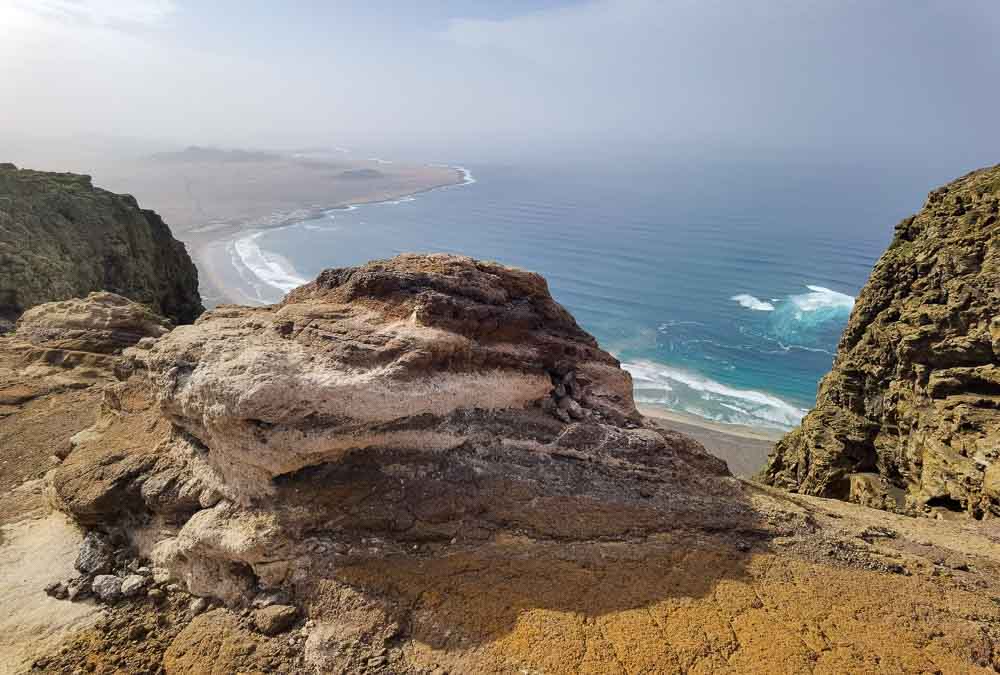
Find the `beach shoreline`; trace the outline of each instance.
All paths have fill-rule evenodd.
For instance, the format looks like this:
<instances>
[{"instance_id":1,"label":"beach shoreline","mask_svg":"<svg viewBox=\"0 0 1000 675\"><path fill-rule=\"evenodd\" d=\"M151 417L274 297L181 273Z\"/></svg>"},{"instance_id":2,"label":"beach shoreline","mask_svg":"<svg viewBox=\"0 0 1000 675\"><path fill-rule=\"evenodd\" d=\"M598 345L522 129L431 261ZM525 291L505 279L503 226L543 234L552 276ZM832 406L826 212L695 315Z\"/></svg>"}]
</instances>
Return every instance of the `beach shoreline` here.
<instances>
[{"instance_id":1,"label":"beach shoreline","mask_svg":"<svg viewBox=\"0 0 1000 675\"><path fill-rule=\"evenodd\" d=\"M248 235L287 228L338 211L345 211L364 206L394 202L438 190L472 184L475 180L466 168L458 166L438 167L453 170L454 179L447 182L438 182L416 189L382 189L367 196L335 201L325 205L304 207L282 212L278 211L263 219L222 221L208 223L180 231L175 234L186 246L200 273L201 293L206 306L211 307L223 304L261 304L261 300L248 295L245 290L226 280L220 268L221 264L236 267L230 262L220 262L219 250Z\"/></svg>"},{"instance_id":2,"label":"beach shoreline","mask_svg":"<svg viewBox=\"0 0 1000 675\"><path fill-rule=\"evenodd\" d=\"M775 429L721 423L655 405L637 404L640 414L664 428L678 432L697 440L713 455L725 461L734 475L744 478L751 478L765 467L769 453L775 444L786 432Z\"/></svg>"}]
</instances>

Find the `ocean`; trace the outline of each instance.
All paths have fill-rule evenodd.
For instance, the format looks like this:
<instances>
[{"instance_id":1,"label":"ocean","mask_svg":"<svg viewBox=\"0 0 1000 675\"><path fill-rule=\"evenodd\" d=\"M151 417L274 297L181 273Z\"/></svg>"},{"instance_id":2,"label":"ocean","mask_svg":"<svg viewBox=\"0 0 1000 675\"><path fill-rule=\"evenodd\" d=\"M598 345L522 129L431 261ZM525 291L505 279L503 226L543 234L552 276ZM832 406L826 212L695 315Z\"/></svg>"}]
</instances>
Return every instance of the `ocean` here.
<instances>
[{"instance_id":1,"label":"ocean","mask_svg":"<svg viewBox=\"0 0 1000 675\"><path fill-rule=\"evenodd\" d=\"M354 265L408 251L461 253L538 271L547 278L553 295L634 375L636 400L715 421L776 429L791 429L814 402L817 382L828 370L855 297L891 237L894 223L918 209L930 185L918 177L855 167L779 162L667 162L589 167L581 165L471 165L466 183L397 200L330 211L321 217L277 229L245 233L220 249L249 298L269 303L326 268Z\"/></svg>"}]
</instances>

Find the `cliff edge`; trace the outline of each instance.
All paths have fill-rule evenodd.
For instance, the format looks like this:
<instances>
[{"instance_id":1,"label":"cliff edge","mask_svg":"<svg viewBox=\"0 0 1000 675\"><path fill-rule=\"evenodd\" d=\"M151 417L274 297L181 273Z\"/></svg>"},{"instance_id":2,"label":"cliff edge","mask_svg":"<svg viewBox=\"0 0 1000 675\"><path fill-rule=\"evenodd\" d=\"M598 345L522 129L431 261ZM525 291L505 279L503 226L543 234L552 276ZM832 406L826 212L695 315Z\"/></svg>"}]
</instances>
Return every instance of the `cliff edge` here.
<instances>
[{"instance_id":1,"label":"cliff edge","mask_svg":"<svg viewBox=\"0 0 1000 675\"><path fill-rule=\"evenodd\" d=\"M134 198L93 187L89 176L18 169L13 164L0 164L0 325L9 327L23 311L42 303L79 297L95 291L108 291L144 304L176 323L191 323L203 310L198 290L198 273L182 243L173 238L167 225L152 211L141 209Z\"/></svg>"},{"instance_id":2,"label":"cliff edge","mask_svg":"<svg viewBox=\"0 0 1000 675\"><path fill-rule=\"evenodd\" d=\"M909 513L930 513L944 517L961 512L976 517L1000 513L1000 200L999 166L971 173L931 193L922 211L897 225L895 237L860 294L840 343L832 370L820 383L816 405L797 428L777 444L764 473L765 482L802 493L844 499L870 506Z\"/></svg>"}]
</instances>

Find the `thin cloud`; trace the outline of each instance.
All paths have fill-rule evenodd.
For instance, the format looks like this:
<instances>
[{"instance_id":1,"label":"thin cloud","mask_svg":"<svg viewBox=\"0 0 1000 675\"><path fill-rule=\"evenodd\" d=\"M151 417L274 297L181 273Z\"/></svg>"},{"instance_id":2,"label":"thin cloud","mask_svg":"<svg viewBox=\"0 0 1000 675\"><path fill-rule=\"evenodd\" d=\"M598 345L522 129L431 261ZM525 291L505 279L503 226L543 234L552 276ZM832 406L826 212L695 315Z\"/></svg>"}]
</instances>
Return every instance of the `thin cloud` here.
<instances>
[{"instance_id":1,"label":"thin cloud","mask_svg":"<svg viewBox=\"0 0 1000 675\"><path fill-rule=\"evenodd\" d=\"M132 27L151 26L161 22L175 11L176 7L172 0L7 0L0 3L0 11L5 4L10 9L38 20L71 23L81 23L105 27Z\"/></svg>"}]
</instances>

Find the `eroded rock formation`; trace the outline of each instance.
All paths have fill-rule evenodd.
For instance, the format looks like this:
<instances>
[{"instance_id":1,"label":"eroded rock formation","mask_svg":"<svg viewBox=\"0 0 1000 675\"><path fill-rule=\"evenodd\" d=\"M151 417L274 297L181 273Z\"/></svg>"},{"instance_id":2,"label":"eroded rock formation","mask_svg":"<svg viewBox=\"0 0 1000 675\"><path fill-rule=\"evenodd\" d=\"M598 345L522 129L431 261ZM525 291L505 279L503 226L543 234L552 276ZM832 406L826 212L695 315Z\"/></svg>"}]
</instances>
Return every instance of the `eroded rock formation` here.
<instances>
[{"instance_id":1,"label":"eroded rock formation","mask_svg":"<svg viewBox=\"0 0 1000 675\"><path fill-rule=\"evenodd\" d=\"M54 474L53 485L64 508L83 523L149 520L161 535L171 523L177 528L144 551L164 570L196 592L239 604L254 587L314 583L344 561L449 545L451 541L485 542L510 529L534 537L574 540L645 535L702 520L709 514L736 527L747 520L738 503L716 498L738 490L723 464L685 437L644 426L632 403L630 378L552 298L539 275L454 256L408 256L325 273L275 307L224 307L129 353L136 374L105 394L105 415ZM139 426L160 435L132 433Z\"/></svg>"},{"instance_id":2,"label":"eroded rock formation","mask_svg":"<svg viewBox=\"0 0 1000 675\"><path fill-rule=\"evenodd\" d=\"M0 445L20 467L47 457L48 480L3 481L0 519L21 519L0 532L0 605L0 653L21 672L229 673L233 672L406 673L874 672L987 672L1000 665L1000 545L975 520L956 524L912 519L739 482L695 442L651 425L635 413L628 376L552 299L538 275L454 256L405 256L352 269L330 271L272 308L223 307L168 333L143 311L105 296L41 307L0 343ZM76 520L87 536L73 534L58 513L45 515L43 495ZM56 556L62 561L50 575L38 569ZM84 610L93 602L105 609L98 617Z\"/></svg>"},{"instance_id":3,"label":"eroded rock formation","mask_svg":"<svg viewBox=\"0 0 1000 675\"><path fill-rule=\"evenodd\" d=\"M820 385L816 406L799 427L778 443L764 475L769 483L808 494L837 497L872 506L910 512L963 512L979 517L987 513L1000 514L1000 212L1000 166L975 172L931 193L922 211L897 225L895 237L862 290L842 338L833 368Z\"/></svg>"},{"instance_id":4,"label":"eroded rock formation","mask_svg":"<svg viewBox=\"0 0 1000 675\"><path fill-rule=\"evenodd\" d=\"M10 164L0 164L0 332L25 310L45 302L75 298L94 291L110 291L144 304L176 323L189 323L203 311L198 291L198 274L182 243L173 238L167 225L152 211L141 209L133 197L113 193L93 187L89 176L18 169Z\"/></svg>"}]
</instances>

